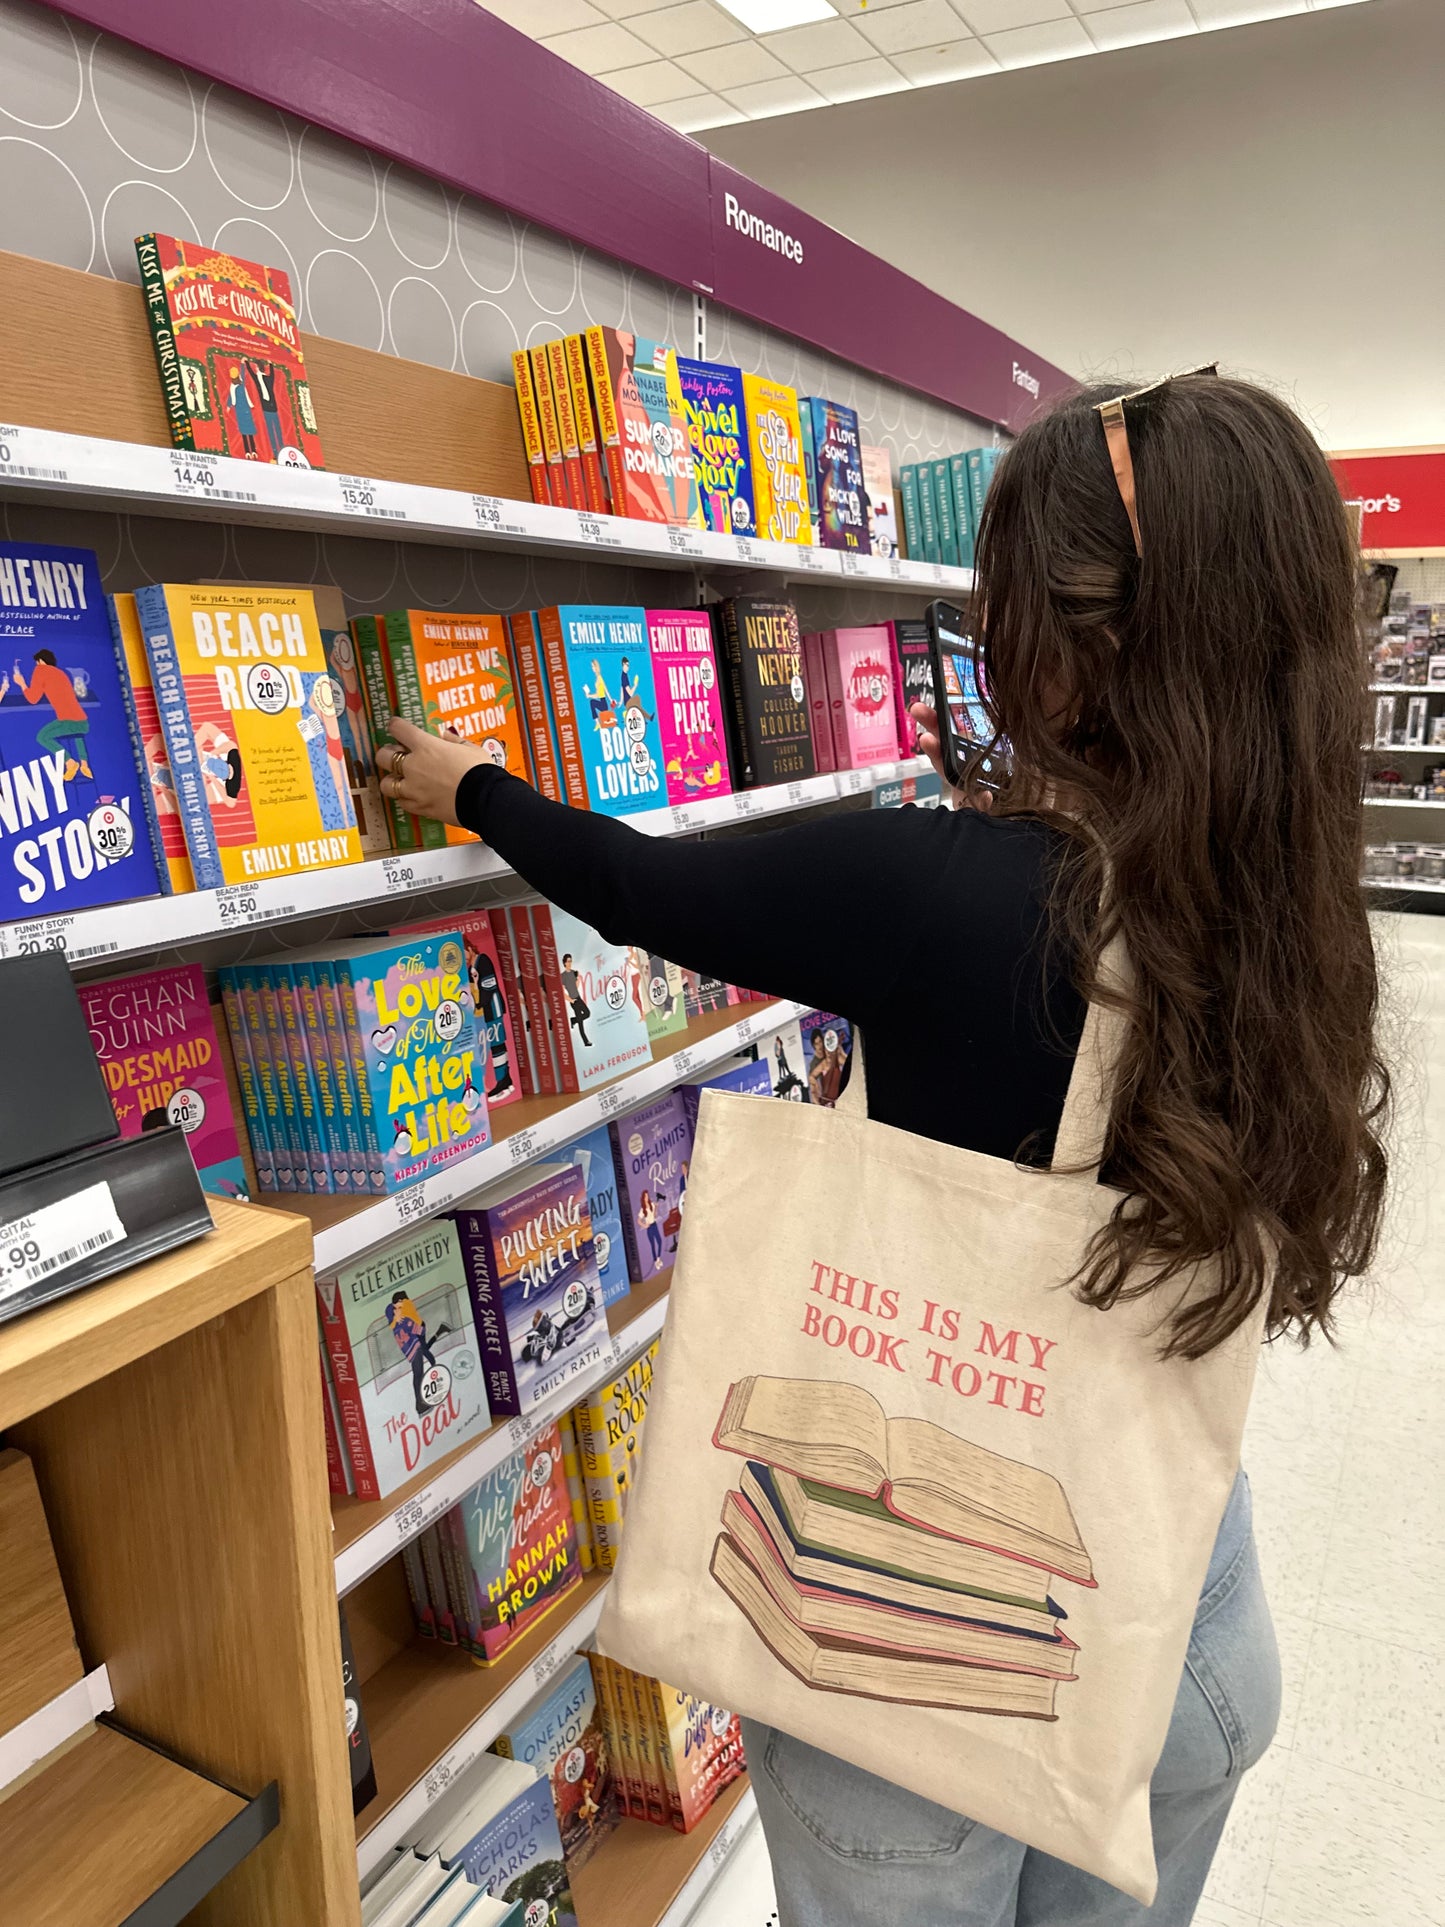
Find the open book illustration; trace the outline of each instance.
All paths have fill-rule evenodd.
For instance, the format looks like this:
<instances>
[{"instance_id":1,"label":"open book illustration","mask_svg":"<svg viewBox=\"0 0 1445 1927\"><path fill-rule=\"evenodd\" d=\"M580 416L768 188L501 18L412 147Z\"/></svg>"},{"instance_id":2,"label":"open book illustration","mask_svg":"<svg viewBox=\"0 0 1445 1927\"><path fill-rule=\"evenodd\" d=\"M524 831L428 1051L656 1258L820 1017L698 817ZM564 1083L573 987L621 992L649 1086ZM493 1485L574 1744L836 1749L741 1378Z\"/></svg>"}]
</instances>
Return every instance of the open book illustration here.
<instances>
[{"instance_id":1,"label":"open book illustration","mask_svg":"<svg viewBox=\"0 0 1445 1927\"><path fill-rule=\"evenodd\" d=\"M929 1421L888 1417L869 1392L836 1382L751 1377L731 1387L714 1435L714 1446L745 1457L737 1489L727 1493L710 1569L714 1578L778 1660L810 1686L875 1698L1007 1716L1055 1719L1055 1687L1076 1678L1077 1646L1058 1624L1066 1616L1049 1593L1051 1573L1091 1587L1097 1582L1063 1489L1053 1476L958 1437Z\"/></svg>"}]
</instances>

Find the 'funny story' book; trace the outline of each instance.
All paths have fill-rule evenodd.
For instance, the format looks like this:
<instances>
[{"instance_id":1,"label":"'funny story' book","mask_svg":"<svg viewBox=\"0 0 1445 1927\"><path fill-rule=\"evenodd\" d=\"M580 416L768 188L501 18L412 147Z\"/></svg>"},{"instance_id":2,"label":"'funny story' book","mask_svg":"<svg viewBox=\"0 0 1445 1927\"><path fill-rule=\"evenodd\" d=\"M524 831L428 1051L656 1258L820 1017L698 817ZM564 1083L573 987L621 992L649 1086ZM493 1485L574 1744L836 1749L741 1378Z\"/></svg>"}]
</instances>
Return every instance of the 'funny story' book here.
<instances>
[{"instance_id":1,"label":"'funny story' book","mask_svg":"<svg viewBox=\"0 0 1445 1927\"><path fill-rule=\"evenodd\" d=\"M648 610L647 618L668 802L675 805L731 792L723 691L717 671L711 623L705 610Z\"/></svg>"},{"instance_id":2,"label":"'funny story' book","mask_svg":"<svg viewBox=\"0 0 1445 1927\"><path fill-rule=\"evenodd\" d=\"M0 542L0 922L47 916L160 893L163 881L140 762L139 730L122 653L112 631L95 555L88 550L22 542Z\"/></svg>"},{"instance_id":3,"label":"'funny story' book","mask_svg":"<svg viewBox=\"0 0 1445 1927\"><path fill-rule=\"evenodd\" d=\"M536 628L542 644L565 797L571 805L614 816L661 806L667 802L647 618L642 608L604 605L562 605L536 611Z\"/></svg>"},{"instance_id":4,"label":"'funny story' book","mask_svg":"<svg viewBox=\"0 0 1445 1927\"><path fill-rule=\"evenodd\" d=\"M716 532L747 536L757 532L742 373L737 367L678 357L678 368L691 450L705 526Z\"/></svg>"}]
</instances>

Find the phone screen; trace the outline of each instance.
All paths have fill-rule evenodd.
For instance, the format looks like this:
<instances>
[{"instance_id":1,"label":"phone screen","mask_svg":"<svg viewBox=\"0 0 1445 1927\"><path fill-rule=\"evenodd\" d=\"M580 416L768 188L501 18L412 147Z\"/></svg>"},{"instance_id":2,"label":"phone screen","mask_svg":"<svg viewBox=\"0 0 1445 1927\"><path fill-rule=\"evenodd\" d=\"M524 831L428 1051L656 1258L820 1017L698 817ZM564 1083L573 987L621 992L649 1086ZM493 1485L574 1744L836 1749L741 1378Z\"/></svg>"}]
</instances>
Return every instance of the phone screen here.
<instances>
[{"instance_id":1,"label":"phone screen","mask_svg":"<svg viewBox=\"0 0 1445 1927\"><path fill-rule=\"evenodd\" d=\"M978 750L993 743L994 731L979 689L974 647L961 611L946 603L936 602L928 609L928 622L933 645L934 671L945 771L952 783L961 783L965 766ZM974 778L985 787L995 787L1006 770L1006 745L1001 745L974 768Z\"/></svg>"}]
</instances>

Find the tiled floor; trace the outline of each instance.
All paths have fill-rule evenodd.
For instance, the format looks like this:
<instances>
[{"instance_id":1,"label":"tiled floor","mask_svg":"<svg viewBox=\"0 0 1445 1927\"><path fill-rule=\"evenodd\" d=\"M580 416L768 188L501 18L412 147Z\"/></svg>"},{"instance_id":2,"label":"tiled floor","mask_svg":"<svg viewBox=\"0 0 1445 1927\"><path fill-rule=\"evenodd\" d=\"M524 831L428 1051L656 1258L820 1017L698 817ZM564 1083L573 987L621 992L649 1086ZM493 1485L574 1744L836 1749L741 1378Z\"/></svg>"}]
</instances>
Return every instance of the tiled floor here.
<instances>
[{"instance_id":1,"label":"tiled floor","mask_svg":"<svg viewBox=\"0 0 1445 1927\"><path fill-rule=\"evenodd\" d=\"M1377 918L1388 987L1385 1031L1398 1078L1394 1203L1374 1285L1354 1291L1342 1316L1340 1346L1266 1355L1254 1400L1244 1458L1254 1487L1256 1530L1281 1648L1285 1687L1281 1727L1273 1749L1243 1784L1196 1927L1445 1927L1445 1666L1436 1635L1445 1583L1445 917ZM774 1902L761 1835L756 1829L693 1921L695 1927L772 1927Z\"/></svg>"}]
</instances>

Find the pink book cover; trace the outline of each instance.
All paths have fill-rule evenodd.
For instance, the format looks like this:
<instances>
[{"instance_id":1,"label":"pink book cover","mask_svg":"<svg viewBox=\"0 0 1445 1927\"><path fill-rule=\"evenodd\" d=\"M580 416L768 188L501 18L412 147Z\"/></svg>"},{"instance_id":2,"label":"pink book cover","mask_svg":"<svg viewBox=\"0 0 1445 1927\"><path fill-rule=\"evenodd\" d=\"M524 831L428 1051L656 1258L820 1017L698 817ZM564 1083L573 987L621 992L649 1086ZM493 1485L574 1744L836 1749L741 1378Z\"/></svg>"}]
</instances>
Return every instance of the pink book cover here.
<instances>
[{"instance_id":1,"label":"pink book cover","mask_svg":"<svg viewBox=\"0 0 1445 1927\"><path fill-rule=\"evenodd\" d=\"M894 708L890 638L885 624L825 632L823 639L827 665L833 721L834 745L840 767L862 768L896 760L899 756Z\"/></svg>"},{"instance_id":2,"label":"pink book cover","mask_svg":"<svg viewBox=\"0 0 1445 1927\"><path fill-rule=\"evenodd\" d=\"M731 792L721 688L717 670L710 619L703 610L648 610L647 615L655 695L669 803L676 805Z\"/></svg>"},{"instance_id":3,"label":"pink book cover","mask_svg":"<svg viewBox=\"0 0 1445 1927\"><path fill-rule=\"evenodd\" d=\"M808 700L810 726L816 769L819 774L834 772L837 766L834 744L829 683L826 670L823 638L817 631L802 636L804 677Z\"/></svg>"}]
</instances>

